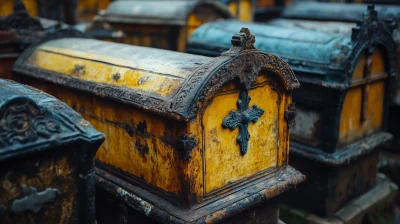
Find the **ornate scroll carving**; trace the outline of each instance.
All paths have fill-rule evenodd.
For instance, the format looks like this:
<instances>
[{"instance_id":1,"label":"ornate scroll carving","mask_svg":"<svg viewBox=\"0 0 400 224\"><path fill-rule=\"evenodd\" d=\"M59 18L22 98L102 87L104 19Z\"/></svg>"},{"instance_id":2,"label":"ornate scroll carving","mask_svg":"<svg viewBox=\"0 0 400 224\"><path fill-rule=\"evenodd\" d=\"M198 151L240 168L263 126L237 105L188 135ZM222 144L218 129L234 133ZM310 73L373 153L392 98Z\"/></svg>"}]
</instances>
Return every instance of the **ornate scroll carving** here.
<instances>
[{"instance_id":1,"label":"ornate scroll carving","mask_svg":"<svg viewBox=\"0 0 400 224\"><path fill-rule=\"evenodd\" d=\"M39 138L48 138L54 134L61 133L61 123L55 119L45 115L48 113L45 108L40 107L28 98L14 98L1 108L0 109L0 146L5 146L20 143L24 143L37 140Z\"/></svg>"},{"instance_id":2,"label":"ornate scroll carving","mask_svg":"<svg viewBox=\"0 0 400 224\"><path fill-rule=\"evenodd\" d=\"M256 80L261 70L263 69L271 71L279 76L288 91L300 86L299 82L290 68L287 63L277 56L273 54L267 54L257 51L244 51L237 56L232 58L230 57L221 65L216 64L214 60L198 69L192 76L187 79L183 85L183 87L177 95L177 99L173 104L172 109L176 112L186 117L192 117L196 115L200 108L208 104L209 101L222 86L227 82L236 78L244 85L246 89L250 88L252 82Z\"/></svg>"},{"instance_id":3,"label":"ornate scroll carving","mask_svg":"<svg viewBox=\"0 0 400 224\"><path fill-rule=\"evenodd\" d=\"M245 155L247 153L248 143L250 136L248 129L250 122L256 123L259 117L264 114L264 110L260 108L256 105L254 105L249 109L249 104L251 99L249 95L248 96L248 91L241 91L240 94L239 99L237 102L238 111L230 111L229 115L225 118L222 125L226 128L230 128L232 130L236 129L236 127L239 127L239 134L237 138L237 141L240 145L242 155Z\"/></svg>"}]
</instances>

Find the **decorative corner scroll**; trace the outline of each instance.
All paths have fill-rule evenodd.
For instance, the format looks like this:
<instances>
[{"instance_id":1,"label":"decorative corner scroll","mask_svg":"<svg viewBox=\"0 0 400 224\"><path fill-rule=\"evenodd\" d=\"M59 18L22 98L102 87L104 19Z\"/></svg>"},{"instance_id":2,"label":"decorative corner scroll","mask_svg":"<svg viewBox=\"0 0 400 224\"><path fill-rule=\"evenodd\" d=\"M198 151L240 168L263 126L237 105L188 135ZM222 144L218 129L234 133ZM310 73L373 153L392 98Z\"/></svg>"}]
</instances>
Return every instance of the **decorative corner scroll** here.
<instances>
[{"instance_id":1,"label":"decorative corner scroll","mask_svg":"<svg viewBox=\"0 0 400 224\"><path fill-rule=\"evenodd\" d=\"M250 136L248 129L250 122L254 123L258 121L259 117L264 114L264 110L260 108L256 105L254 105L250 108L248 107L251 99L249 95L248 96L248 91L241 90L239 98L237 102L238 111L230 111L229 115L225 118L222 124L224 128L229 128L232 130L236 129L236 127L239 127L239 134L237 138L237 142L239 143L242 156L246 154L248 149L248 143Z\"/></svg>"},{"instance_id":2,"label":"decorative corner scroll","mask_svg":"<svg viewBox=\"0 0 400 224\"><path fill-rule=\"evenodd\" d=\"M295 121L295 103L290 103L287 110L285 110L284 115L284 117L289 127L289 128L294 126L296 124Z\"/></svg>"},{"instance_id":3,"label":"decorative corner scroll","mask_svg":"<svg viewBox=\"0 0 400 224\"><path fill-rule=\"evenodd\" d=\"M196 142L195 138L191 137L190 137L187 135L180 135L176 143L176 146L178 150L180 158L185 161L189 161L191 158L191 153L192 149L196 146Z\"/></svg>"},{"instance_id":4,"label":"decorative corner scroll","mask_svg":"<svg viewBox=\"0 0 400 224\"><path fill-rule=\"evenodd\" d=\"M48 188L41 192L37 192L37 189L34 187L29 187L27 192L24 198L14 200L11 205L10 212L16 214L20 214L26 211L30 211L35 213L39 212L42 207L45 203L50 203L54 202L56 198L59 193L59 189Z\"/></svg>"},{"instance_id":5,"label":"decorative corner scroll","mask_svg":"<svg viewBox=\"0 0 400 224\"><path fill-rule=\"evenodd\" d=\"M38 106L37 104L28 98L22 97L17 97L4 104L0 109L0 148L3 147L26 143L35 141L40 138L48 139L54 134L59 134L62 130L62 125L46 108Z\"/></svg>"},{"instance_id":6,"label":"decorative corner scroll","mask_svg":"<svg viewBox=\"0 0 400 224\"><path fill-rule=\"evenodd\" d=\"M0 30L7 30L14 29L20 31L26 30L27 31L42 31L43 29L42 25L41 25L40 21L32 17L30 17L29 13L27 11L25 6L21 0L18 0L14 5L14 13L2 20L0 20Z\"/></svg>"},{"instance_id":7,"label":"decorative corner scroll","mask_svg":"<svg viewBox=\"0 0 400 224\"><path fill-rule=\"evenodd\" d=\"M254 46L255 40L255 36L252 34L251 34L249 29L244 27L243 27L238 34L234 35L231 40L232 46L228 51L222 53L222 55L226 55L237 54L241 52L241 51L248 50L256 49Z\"/></svg>"}]
</instances>

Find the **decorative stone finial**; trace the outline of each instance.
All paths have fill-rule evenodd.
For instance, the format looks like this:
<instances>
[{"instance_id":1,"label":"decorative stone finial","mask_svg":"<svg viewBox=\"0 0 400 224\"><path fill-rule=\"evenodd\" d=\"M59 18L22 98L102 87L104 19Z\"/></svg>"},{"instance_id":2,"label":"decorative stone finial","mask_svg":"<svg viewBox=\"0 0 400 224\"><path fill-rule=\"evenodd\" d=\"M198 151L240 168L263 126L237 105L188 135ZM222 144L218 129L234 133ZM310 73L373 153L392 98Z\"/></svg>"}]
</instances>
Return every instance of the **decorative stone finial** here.
<instances>
[{"instance_id":1,"label":"decorative stone finial","mask_svg":"<svg viewBox=\"0 0 400 224\"><path fill-rule=\"evenodd\" d=\"M357 22L357 26L356 27L352 29L352 35L351 37L353 41L357 40L364 37L364 38L370 36L368 35L373 35L374 31L377 27L379 22L377 16L377 12L374 5L368 5L367 10L363 15L363 19Z\"/></svg>"},{"instance_id":2,"label":"decorative stone finial","mask_svg":"<svg viewBox=\"0 0 400 224\"><path fill-rule=\"evenodd\" d=\"M28 14L25 6L21 0L19 0L15 2L13 9L14 9L14 13L24 13Z\"/></svg>"},{"instance_id":3,"label":"decorative stone finial","mask_svg":"<svg viewBox=\"0 0 400 224\"><path fill-rule=\"evenodd\" d=\"M254 46L255 40L255 36L252 34L250 32L248 28L243 27L238 34L234 35L231 40L232 45L231 49L223 53L223 55L237 54L242 51L247 50L256 49Z\"/></svg>"},{"instance_id":4,"label":"decorative stone finial","mask_svg":"<svg viewBox=\"0 0 400 224\"><path fill-rule=\"evenodd\" d=\"M255 49L253 44L255 43L255 36L252 34L250 32L248 28L243 27L238 34L234 35L232 38L231 42L233 46L238 46L242 47L242 50L251 49Z\"/></svg>"}]
</instances>

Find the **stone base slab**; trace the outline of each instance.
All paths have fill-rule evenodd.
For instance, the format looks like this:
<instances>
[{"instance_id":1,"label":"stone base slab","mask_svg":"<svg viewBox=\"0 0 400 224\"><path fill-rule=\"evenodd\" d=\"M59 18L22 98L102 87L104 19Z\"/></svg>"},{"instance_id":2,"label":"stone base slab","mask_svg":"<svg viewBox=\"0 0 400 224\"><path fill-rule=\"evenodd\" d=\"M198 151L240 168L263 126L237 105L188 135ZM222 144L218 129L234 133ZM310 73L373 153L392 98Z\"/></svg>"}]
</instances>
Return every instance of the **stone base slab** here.
<instances>
[{"instance_id":1,"label":"stone base slab","mask_svg":"<svg viewBox=\"0 0 400 224\"><path fill-rule=\"evenodd\" d=\"M280 217L286 224L353 224L376 223L394 223L394 201L398 191L398 186L392 182L383 174L378 174L378 177L376 185L366 193L344 205L341 209L332 216L328 218L322 218L310 213L296 209L286 205L281 205Z\"/></svg>"},{"instance_id":2,"label":"stone base slab","mask_svg":"<svg viewBox=\"0 0 400 224\"><path fill-rule=\"evenodd\" d=\"M380 151L379 162L379 172L380 172L386 175L393 182L397 185L400 186L400 143L396 151L394 150L385 149ZM395 199L395 204L400 207L400 194L397 194L396 201Z\"/></svg>"}]
</instances>

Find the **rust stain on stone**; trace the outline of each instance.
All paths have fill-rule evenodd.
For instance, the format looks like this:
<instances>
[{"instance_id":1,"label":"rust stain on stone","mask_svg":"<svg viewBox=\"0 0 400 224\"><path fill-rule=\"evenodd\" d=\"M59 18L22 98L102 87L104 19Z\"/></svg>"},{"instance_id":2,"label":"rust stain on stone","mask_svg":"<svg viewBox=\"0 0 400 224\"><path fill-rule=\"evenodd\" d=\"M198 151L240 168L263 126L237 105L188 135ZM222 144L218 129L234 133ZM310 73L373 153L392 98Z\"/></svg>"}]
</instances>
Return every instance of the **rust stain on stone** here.
<instances>
[{"instance_id":1,"label":"rust stain on stone","mask_svg":"<svg viewBox=\"0 0 400 224\"><path fill-rule=\"evenodd\" d=\"M218 138L218 130L217 132L216 128L215 128L210 131L210 132L212 136L213 136L211 140L216 143L220 144L220 142Z\"/></svg>"},{"instance_id":2,"label":"rust stain on stone","mask_svg":"<svg viewBox=\"0 0 400 224\"><path fill-rule=\"evenodd\" d=\"M147 142L141 143L142 142L138 139L135 144L137 150L138 150L142 157L144 157L144 155L149 153L149 148L147 144Z\"/></svg>"},{"instance_id":3,"label":"rust stain on stone","mask_svg":"<svg viewBox=\"0 0 400 224\"><path fill-rule=\"evenodd\" d=\"M72 75L81 76L85 75L85 65L75 65L74 69L71 70L71 73Z\"/></svg>"},{"instance_id":4,"label":"rust stain on stone","mask_svg":"<svg viewBox=\"0 0 400 224\"><path fill-rule=\"evenodd\" d=\"M114 74L112 78L113 78L113 80L117 82L120 78L122 76L118 73L117 73L115 74Z\"/></svg>"},{"instance_id":5,"label":"rust stain on stone","mask_svg":"<svg viewBox=\"0 0 400 224\"><path fill-rule=\"evenodd\" d=\"M121 126L127 133L130 137L133 137L134 132L134 128L132 127L133 126L127 123L123 124Z\"/></svg>"},{"instance_id":6,"label":"rust stain on stone","mask_svg":"<svg viewBox=\"0 0 400 224\"><path fill-rule=\"evenodd\" d=\"M137 130L138 132L143 134L146 133L147 129L147 125L145 120L142 121L144 122L139 122L139 124L137 126Z\"/></svg>"}]
</instances>

